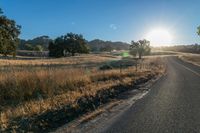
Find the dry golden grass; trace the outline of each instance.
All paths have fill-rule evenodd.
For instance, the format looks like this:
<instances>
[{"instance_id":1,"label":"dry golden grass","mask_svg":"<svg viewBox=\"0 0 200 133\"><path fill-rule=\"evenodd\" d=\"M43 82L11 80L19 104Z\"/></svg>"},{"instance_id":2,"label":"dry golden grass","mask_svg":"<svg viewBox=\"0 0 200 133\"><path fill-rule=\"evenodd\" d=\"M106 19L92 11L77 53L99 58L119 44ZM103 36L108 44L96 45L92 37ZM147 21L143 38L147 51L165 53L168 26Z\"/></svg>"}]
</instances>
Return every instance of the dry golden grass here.
<instances>
[{"instance_id":1,"label":"dry golden grass","mask_svg":"<svg viewBox=\"0 0 200 133\"><path fill-rule=\"evenodd\" d=\"M200 55L196 54L184 54L180 56L181 59L185 61L189 62L196 65L200 66Z\"/></svg>"},{"instance_id":2,"label":"dry golden grass","mask_svg":"<svg viewBox=\"0 0 200 133\"><path fill-rule=\"evenodd\" d=\"M89 69L83 68L67 68L69 69L51 68L52 67L37 69L24 67L24 65L28 64L33 61L13 61L9 60L11 68L9 71L2 71L0 74L0 102L0 126L1 131L8 128L10 122L16 118L28 118L33 116L37 114L38 115L51 110L55 110L62 107L70 104L76 106L78 99L85 96L95 96L98 92L100 90L108 89L112 90L114 86L123 85L130 85L138 79L152 75L156 75L164 73L164 67L160 58L152 58L150 59L145 59L142 64L139 64L136 72L136 67L130 67L122 70L116 69L101 71L96 68ZM63 59L59 59L45 60L44 62L40 60L35 60L31 65L47 62L51 64L58 63L62 63L68 61L67 63L80 62L84 63L89 61L92 62L98 62L94 59L99 59L99 61L103 61L110 60L110 57L94 57L86 56L84 57L71 58ZM15 69L11 64L17 65L15 64L21 65L22 70ZM0 64L3 65L6 61L3 60Z\"/></svg>"},{"instance_id":3,"label":"dry golden grass","mask_svg":"<svg viewBox=\"0 0 200 133\"><path fill-rule=\"evenodd\" d=\"M91 55L86 55L71 57L60 58L50 59L41 59L25 60L13 60L1 59L0 64L0 66L22 66L26 65L28 66L45 65L74 65L90 63L101 63L109 60L113 60L117 58L115 56L111 56L104 54L106 55L101 55L89 54Z\"/></svg>"}]
</instances>

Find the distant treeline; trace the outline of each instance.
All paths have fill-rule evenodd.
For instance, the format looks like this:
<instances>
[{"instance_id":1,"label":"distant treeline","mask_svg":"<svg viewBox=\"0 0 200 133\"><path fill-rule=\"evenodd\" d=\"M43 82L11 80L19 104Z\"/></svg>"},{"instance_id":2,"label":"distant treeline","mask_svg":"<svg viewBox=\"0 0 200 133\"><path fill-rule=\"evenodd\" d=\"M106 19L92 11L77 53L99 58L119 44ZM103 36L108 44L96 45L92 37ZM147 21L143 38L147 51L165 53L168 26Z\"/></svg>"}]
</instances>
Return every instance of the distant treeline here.
<instances>
[{"instance_id":1,"label":"distant treeline","mask_svg":"<svg viewBox=\"0 0 200 133\"><path fill-rule=\"evenodd\" d=\"M170 51L180 52L193 53L200 54L200 45L198 44L195 44L191 45L178 45L174 46L164 47L160 48L163 50Z\"/></svg>"},{"instance_id":2,"label":"distant treeline","mask_svg":"<svg viewBox=\"0 0 200 133\"><path fill-rule=\"evenodd\" d=\"M19 50L23 50L36 51L44 51L48 50L49 43L53 40L48 36L41 36L31 39L28 40L20 39L20 42L18 48Z\"/></svg>"},{"instance_id":3,"label":"distant treeline","mask_svg":"<svg viewBox=\"0 0 200 133\"><path fill-rule=\"evenodd\" d=\"M98 39L94 39L96 40L88 41L86 39L86 44L89 48L91 52L109 52L115 50L128 50L129 48L129 44L127 43L122 42L118 42L106 41ZM48 49L49 43L53 41L49 36L40 36L35 38L27 40L21 39L18 48L18 50L22 50L37 51L47 51Z\"/></svg>"},{"instance_id":4,"label":"distant treeline","mask_svg":"<svg viewBox=\"0 0 200 133\"><path fill-rule=\"evenodd\" d=\"M91 51L98 52L98 51L100 52L104 51L109 52L115 50L128 50L130 45L130 44L123 42L117 41L119 42L105 41L97 39L87 42L89 46Z\"/></svg>"}]
</instances>

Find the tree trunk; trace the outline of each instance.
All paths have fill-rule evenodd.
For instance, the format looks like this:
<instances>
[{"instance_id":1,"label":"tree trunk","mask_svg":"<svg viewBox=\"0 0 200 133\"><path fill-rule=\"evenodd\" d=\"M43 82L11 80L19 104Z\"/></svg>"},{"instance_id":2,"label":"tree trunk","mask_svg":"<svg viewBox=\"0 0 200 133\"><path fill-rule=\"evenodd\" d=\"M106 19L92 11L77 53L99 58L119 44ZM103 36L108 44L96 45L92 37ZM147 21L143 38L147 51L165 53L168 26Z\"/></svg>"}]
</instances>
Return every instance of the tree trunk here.
<instances>
[{"instance_id":1,"label":"tree trunk","mask_svg":"<svg viewBox=\"0 0 200 133\"><path fill-rule=\"evenodd\" d=\"M142 57L142 53L139 53L139 59L143 58Z\"/></svg>"}]
</instances>

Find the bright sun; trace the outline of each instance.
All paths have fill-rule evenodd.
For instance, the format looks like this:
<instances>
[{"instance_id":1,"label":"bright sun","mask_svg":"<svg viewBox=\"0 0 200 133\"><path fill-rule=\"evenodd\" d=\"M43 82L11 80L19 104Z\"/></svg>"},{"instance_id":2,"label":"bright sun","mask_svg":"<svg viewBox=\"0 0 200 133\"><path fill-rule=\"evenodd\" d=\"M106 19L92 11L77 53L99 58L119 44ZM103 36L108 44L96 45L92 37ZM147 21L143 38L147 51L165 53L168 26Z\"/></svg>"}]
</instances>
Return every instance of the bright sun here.
<instances>
[{"instance_id":1,"label":"bright sun","mask_svg":"<svg viewBox=\"0 0 200 133\"><path fill-rule=\"evenodd\" d=\"M169 46L172 42L172 36L169 31L163 28L157 28L153 30L148 33L145 38L146 39L150 41L152 46Z\"/></svg>"}]
</instances>

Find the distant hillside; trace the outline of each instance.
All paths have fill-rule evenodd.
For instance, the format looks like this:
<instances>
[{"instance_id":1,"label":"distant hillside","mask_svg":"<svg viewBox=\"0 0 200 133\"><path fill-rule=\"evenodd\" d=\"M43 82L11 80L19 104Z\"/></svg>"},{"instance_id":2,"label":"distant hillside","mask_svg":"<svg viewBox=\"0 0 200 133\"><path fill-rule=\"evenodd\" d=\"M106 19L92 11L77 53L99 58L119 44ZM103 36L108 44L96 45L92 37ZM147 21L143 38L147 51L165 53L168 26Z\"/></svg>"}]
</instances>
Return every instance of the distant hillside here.
<instances>
[{"instance_id":1,"label":"distant hillside","mask_svg":"<svg viewBox=\"0 0 200 133\"><path fill-rule=\"evenodd\" d=\"M129 49L129 45L128 43L120 42L102 41L104 40L94 39L96 40L93 40L89 42L88 41L89 48L90 46L91 51L105 51L120 50L127 50Z\"/></svg>"},{"instance_id":2,"label":"distant hillside","mask_svg":"<svg viewBox=\"0 0 200 133\"><path fill-rule=\"evenodd\" d=\"M163 50L170 51L180 52L195 53L200 54L200 45L198 44L195 44L191 45L180 45L174 46L164 47L160 48Z\"/></svg>"},{"instance_id":3,"label":"distant hillside","mask_svg":"<svg viewBox=\"0 0 200 133\"><path fill-rule=\"evenodd\" d=\"M129 48L129 44L124 42L119 42L105 41L97 39L91 41L87 41L89 48L90 46L91 51L96 52L108 51L107 52L114 50L128 50ZM25 40L21 39L20 42L18 49L21 50L40 51L38 50L40 48L45 51L48 50L48 46L50 41L52 41L52 39L47 36L41 36L33 39L27 40ZM39 48L38 47L39 45Z\"/></svg>"},{"instance_id":4,"label":"distant hillside","mask_svg":"<svg viewBox=\"0 0 200 133\"><path fill-rule=\"evenodd\" d=\"M35 46L41 46L43 50L47 50L48 48L49 43L52 39L49 38L49 36L42 36L38 37L34 38L35 39L25 40L21 39L20 42L18 49L23 50L33 50L37 47Z\"/></svg>"}]
</instances>

